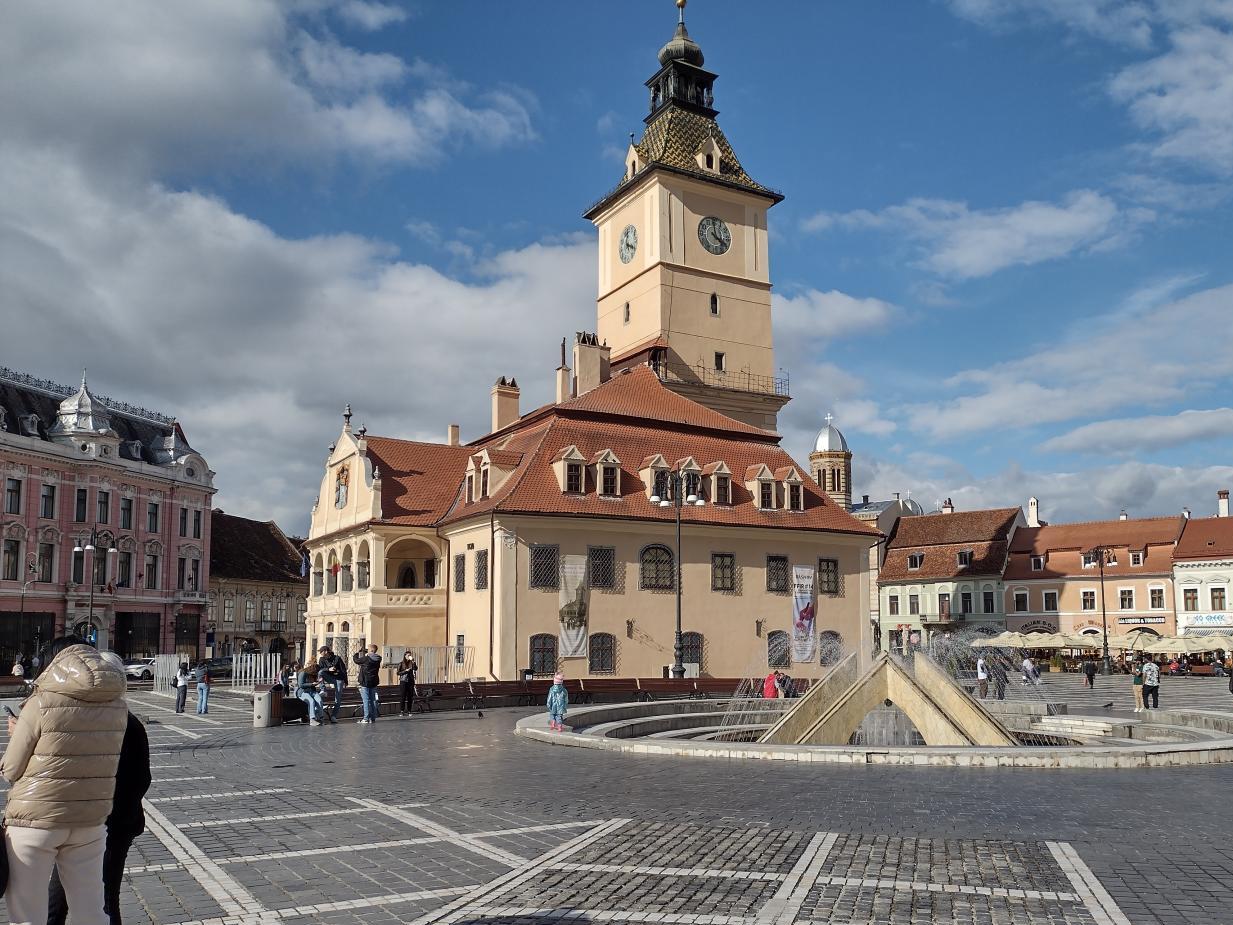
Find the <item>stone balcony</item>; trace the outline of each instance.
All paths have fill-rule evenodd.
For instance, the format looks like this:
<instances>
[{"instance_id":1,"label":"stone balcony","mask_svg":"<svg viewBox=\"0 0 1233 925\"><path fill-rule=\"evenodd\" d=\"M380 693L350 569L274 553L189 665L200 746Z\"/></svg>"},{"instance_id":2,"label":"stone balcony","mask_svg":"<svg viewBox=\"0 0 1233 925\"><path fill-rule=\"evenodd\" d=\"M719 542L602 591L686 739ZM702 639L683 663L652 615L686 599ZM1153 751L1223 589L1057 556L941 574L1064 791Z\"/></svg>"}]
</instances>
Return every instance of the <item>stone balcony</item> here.
<instances>
[{"instance_id":1,"label":"stone balcony","mask_svg":"<svg viewBox=\"0 0 1233 925\"><path fill-rule=\"evenodd\" d=\"M446 590L442 588L424 588L422 589L375 589L371 591L371 606L373 610L410 608L417 609L445 608Z\"/></svg>"}]
</instances>

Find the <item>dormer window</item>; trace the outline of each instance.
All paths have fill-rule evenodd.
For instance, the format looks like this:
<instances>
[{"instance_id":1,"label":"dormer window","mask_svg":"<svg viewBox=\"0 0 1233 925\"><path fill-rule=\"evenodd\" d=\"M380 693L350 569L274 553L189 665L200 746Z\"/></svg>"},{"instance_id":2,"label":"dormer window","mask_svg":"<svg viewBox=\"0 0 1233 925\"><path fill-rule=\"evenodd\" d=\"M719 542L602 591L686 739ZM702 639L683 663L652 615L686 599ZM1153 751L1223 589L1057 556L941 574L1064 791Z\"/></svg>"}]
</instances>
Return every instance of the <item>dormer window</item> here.
<instances>
[{"instance_id":1,"label":"dormer window","mask_svg":"<svg viewBox=\"0 0 1233 925\"><path fill-rule=\"evenodd\" d=\"M731 504L731 480L729 476L725 475L719 475L715 477L714 503L727 505Z\"/></svg>"},{"instance_id":2,"label":"dormer window","mask_svg":"<svg viewBox=\"0 0 1233 925\"><path fill-rule=\"evenodd\" d=\"M789 484L789 509L798 511L803 510L803 499L802 486L798 484Z\"/></svg>"},{"instance_id":3,"label":"dormer window","mask_svg":"<svg viewBox=\"0 0 1233 925\"><path fill-rule=\"evenodd\" d=\"M566 486L565 491L569 493L582 493L583 489L583 471L581 463L569 462L566 467Z\"/></svg>"},{"instance_id":4,"label":"dormer window","mask_svg":"<svg viewBox=\"0 0 1233 925\"><path fill-rule=\"evenodd\" d=\"M763 481L759 483L760 499L760 507L765 510L774 509L774 483L767 481Z\"/></svg>"},{"instance_id":5,"label":"dormer window","mask_svg":"<svg viewBox=\"0 0 1233 925\"><path fill-rule=\"evenodd\" d=\"M657 469L654 475L654 487L653 494L662 499L667 498L669 494L669 475L666 469Z\"/></svg>"},{"instance_id":6,"label":"dormer window","mask_svg":"<svg viewBox=\"0 0 1233 925\"><path fill-rule=\"evenodd\" d=\"M971 550L960 550L957 554L957 565L960 567L965 567L970 566L972 562L973 554Z\"/></svg>"},{"instance_id":7,"label":"dormer window","mask_svg":"<svg viewBox=\"0 0 1233 925\"><path fill-rule=\"evenodd\" d=\"M489 491L489 469L486 467L481 470L480 493L480 498L487 498Z\"/></svg>"},{"instance_id":8,"label":"dormer window","mask_svg":"<svg viewBox=\"0 0 1233 925\"><path fill-rule=\"evenodd\" d=\"M614 497L619 494L618 477L618 470L616 466L606 465L602 467L601 486L601 494L608 497Z\"/></svg>"},{"instance_id":9,"label":"dormer window","mask_svg":"<svg viewBox=\"0 0 1233 925\"><path fill-rule=\"evenodd\" d=\"M705 165L708 170L713 170L715 161L714 160L714 156L708 152L705 157Z\"/></svg>"},{"instance_id":10,"label":"dormer window","mask_svg":"<svg viewBox=\"0 0 1233 925\"><path fill-rule=\"evenodd\" d=\"M1094 552L1083 553L1082 562L1082 568L1088 568L1095 567L1097 563L1097 554Z\"/></svg>"},{"instance_id":11,"label":"dormer window","mask_svg":"<svg viewBox=\"0 0 1233 925\"><path fill-rule=\"evenodd\" d=\"M913 553L908 555L908 568L910 571L914 571L918 570L923 566L924 554L920 553Z\"/></svg>"},{"instance_id":12,"label":"dormer window","mask_svg":"<svg viewBox=\"0 0 1233 925\"><path fill-rule=\"evenodd\" d=\"M1130 554L1130 565L1133 567L1140 567L1143 565L1144 557L1144 551L1132 551Z\"/></svg>"},{"instance_id":13,"label":"dormer window","mask_svg":"<svg viewBox=\"0 0 1233 925\"><path fill-rule=\"evenodd\" d=\"M471 504L474 500L474 475L468 474L466 478L466 502Z\"/></svg>"}]
</instances>

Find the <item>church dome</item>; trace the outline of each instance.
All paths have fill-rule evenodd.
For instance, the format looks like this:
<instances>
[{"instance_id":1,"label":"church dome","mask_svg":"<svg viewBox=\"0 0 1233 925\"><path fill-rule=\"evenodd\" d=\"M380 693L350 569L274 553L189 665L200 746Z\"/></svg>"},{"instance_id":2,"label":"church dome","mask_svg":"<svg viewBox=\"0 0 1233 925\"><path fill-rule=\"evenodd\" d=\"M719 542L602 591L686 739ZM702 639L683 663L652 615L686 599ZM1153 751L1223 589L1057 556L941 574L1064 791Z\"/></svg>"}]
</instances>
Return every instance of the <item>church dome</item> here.
<instances>
[{"instance_id":1,"label":"church dome","mask_svg":"<svg viewBox=\"0 0 1233 925\"><path fill-rule=\"evenodd\" d=\"M701 67L704 62L704 57L700 46L690 38L683 20L678 23L673 38L660 49L658 56L661 65L665 65L674 60L682 60L690 64Z\"/></svg>"},{"instance_id":2,"label":"church dome","mask_svg":"<svg viewBox=\"0 0 1233 925\"><path fill-rule=\"evenodd\" d=\"M828 414L828 423L819 433L815 442L814 452L850 452L847 442L842 433L830 423L830 418Z\"/></svg>"}]
</instances>

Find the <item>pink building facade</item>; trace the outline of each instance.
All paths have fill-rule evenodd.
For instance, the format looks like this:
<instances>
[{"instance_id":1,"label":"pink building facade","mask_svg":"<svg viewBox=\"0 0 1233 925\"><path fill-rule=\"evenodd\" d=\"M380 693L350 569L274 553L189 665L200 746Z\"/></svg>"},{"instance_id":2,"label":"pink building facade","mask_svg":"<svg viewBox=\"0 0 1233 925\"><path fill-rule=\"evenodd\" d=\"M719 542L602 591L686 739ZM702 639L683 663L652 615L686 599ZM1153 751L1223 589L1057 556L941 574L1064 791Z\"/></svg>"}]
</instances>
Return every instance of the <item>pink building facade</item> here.
<instances>
[{"instance_id":1,"label":"pink building facade","mask_svg":"<svg viewBox=\"0 0 1233 925\"><path fill-rule=\"evenodd\" d=\"M204 655L211 631L206 614L213 473L188 443L178 423L162 415L91 394L84 379L76 390L0 368L0 639L0 672L6 672L19 653L26 659L53 638L76 631L128 659L173 652L194 658Z\"/></svg>"}]
</instances>

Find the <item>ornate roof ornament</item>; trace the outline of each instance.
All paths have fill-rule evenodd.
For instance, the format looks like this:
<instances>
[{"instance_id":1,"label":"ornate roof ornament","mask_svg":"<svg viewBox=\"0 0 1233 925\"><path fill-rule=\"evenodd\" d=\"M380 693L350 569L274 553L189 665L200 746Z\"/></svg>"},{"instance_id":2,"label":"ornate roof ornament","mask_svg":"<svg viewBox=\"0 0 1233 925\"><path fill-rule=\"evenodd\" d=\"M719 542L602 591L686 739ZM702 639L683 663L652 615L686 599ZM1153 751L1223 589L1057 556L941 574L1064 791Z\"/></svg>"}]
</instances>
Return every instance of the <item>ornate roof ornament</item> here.
<instances>
[{"instance_id":1,"label":"ornate roof ornament","mask_svg":"<svg viewBox=\"0 0 1233 925\"><path fill-rule=\"evenodd\" d=\"M83 369L80 386L77 391L60 402L57 414L57 421L49 433L53 436L74 436L106 434L112 434L110 417L106 406L89 391L85 369Z\"/></svg>"}]
</instances>

